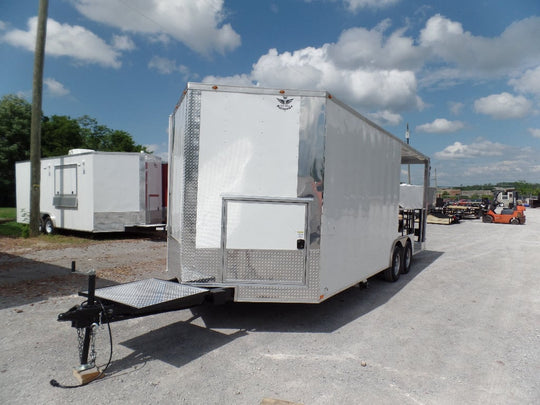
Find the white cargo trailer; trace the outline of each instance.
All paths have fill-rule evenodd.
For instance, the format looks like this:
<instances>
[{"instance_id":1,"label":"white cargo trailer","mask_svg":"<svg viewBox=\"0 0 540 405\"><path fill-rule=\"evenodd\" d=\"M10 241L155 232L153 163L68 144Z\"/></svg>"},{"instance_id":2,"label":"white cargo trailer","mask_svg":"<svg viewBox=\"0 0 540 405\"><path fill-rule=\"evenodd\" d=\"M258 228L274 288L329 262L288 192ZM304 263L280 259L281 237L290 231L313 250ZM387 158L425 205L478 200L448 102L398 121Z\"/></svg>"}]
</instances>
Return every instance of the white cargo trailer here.
<instances>
[{"instance_id":1,"label":"white cargo trailer","mask_svg":"<svg viewBox=\"0 0 540 405\"><path fill-rule=\"evenodd\" d=\"M409 269L412 257L425 247L425 225L429 179L429 158L370 121L326 92L269 89L189 83L170 118L169 131L168 270L174 273L182 284L199 287L229 287L234 289L234 301L318 303L380 272L392 282ZM423 164L424 172L420 203L400 209L400 176L402 165Z\"/></svg>"},{"instance_id":2,"label":"white cargo trailer","mask_svg":"<svg viewBox=\"0 0 540 405\"><path fill-rule=\"evenodd\" d=\"M153 225L163 223L161 158L150 154L119 152L100 152L84 149L73 149L66 156L43 158L41 162L40 209L43 229L48 233L58 228L97 233L102 232L123 232L127 227ZM30 193L30 162L16 162L16 180L17 222L29 223Z\"/></svg>"},{"instance_id":3,"label":"white cargo trailer","mask_svg":"<svg viewBox=\"0 0 540 405\"><path fill-rule=\"evenodd\" d=\"M95 276L90 274L86 301L58 316L58 321L71 321L72 326L84 332L84 341L79 345L80 371L95 366L89 354L96 323L112 322L201 305L237 301L297 303L318 303L380 272L391 282L410 269L412 256L424 248L430 159L324 92L263 89L189 83L169 120L169 163L167 269L177 277L170 281L151 279L95 289ZM424 166L423 187L400 186L401 165L419 164Z\"/></svg>"}]
</instances>

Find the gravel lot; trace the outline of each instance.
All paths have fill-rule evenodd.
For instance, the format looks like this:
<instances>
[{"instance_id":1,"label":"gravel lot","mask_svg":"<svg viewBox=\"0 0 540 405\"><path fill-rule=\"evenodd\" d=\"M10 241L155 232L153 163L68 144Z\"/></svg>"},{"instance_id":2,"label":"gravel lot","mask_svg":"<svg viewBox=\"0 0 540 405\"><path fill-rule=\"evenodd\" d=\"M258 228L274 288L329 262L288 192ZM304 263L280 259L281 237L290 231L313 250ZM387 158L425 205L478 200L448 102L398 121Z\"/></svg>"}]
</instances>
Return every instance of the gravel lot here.
<instances>
[{"instance_id":1,"label":"gravel lot","mask_svg":"<svg viewBox=\"0 0 540 405\"><path fill-rule=\"evenodd\" d=\"M415 257L412 271L393 284L374 278L367 289L353 288L319 305L261 304L237 304L181 311L111 324L114 346L113 360L105 378L78 389L53 388L48 382L53 378L64 384L76 384L71 370L78 365L76 331L67 323L57 323L56 316L82 301L74 293L85 286L86 278L70 272L72 259L80 270L97 269L100 286L149 277L171 278L164 270L166 248L164 240L138 239L89 241L81 245L56 249L52 246L0 239L0 345L0 401L4 404L53 403L57 404L86 403L260 404L263 398L274 398L306 404L540 404L540 209L528 209L526 226L486 224L477 219L450 226L428 225L428 249ZM98 338L98 364L104 364L108 357L107 331L103 329Z\"/></svg>"}]
</instances>

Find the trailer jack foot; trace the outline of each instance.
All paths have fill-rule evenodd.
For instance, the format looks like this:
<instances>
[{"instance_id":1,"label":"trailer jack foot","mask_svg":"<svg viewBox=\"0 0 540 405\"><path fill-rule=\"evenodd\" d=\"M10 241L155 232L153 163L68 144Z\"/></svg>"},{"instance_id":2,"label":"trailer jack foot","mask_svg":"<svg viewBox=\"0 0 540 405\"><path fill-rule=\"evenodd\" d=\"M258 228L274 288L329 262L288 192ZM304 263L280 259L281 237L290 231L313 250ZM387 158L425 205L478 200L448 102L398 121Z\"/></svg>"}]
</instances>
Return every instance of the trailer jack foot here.
<instances>
[{"instance_id":1,"label":"trailer jack foot","mask_svg":"<svg viewBox=\"0 0 540 405\"><path fill-rule=\"evenodd\" d=\"M78 368L73 370L73 373L75 377L79 382L80 384L85 385L92 381L93 381L104 376L104 373L97 369L97 367L92 367L92 368L81 370Z\"/></svg>"}]
</instances>

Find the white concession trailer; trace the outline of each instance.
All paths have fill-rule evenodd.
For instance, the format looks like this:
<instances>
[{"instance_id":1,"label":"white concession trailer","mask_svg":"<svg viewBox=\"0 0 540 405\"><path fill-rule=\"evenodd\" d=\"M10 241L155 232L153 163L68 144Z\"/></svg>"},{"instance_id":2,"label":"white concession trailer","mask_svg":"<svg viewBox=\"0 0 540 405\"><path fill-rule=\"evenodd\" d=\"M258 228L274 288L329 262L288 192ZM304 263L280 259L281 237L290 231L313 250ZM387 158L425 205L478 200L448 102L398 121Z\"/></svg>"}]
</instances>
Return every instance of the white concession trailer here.
<instances>
[{"instance_id":1,"label":"white concession trailer","mask_svg":"<svg viewBox=\"0 0 540 405\"><path fill-rule=\"evenodd\" d=\"M123 232L129 227L161 224L163 220L161 159L150 154L121 152L101 152L85 149L73 149L68 155L41 159L40 206L42 225L45 232L49 233L58 228L97 233L102 232ZM30 195L30 161L16 162L16 182L17 222L29 223Z\"/></svg>"},{"instance_id":2,"label":"white concession trailer","mask_svg":"<svg viewBox=\"0 0 540 405\"><path fill-rule=\"evenodd\" d=\"M234 301L318 303L380 272L392 282L409 269L412 256L425 247L425 225L429 179L429 158L367 119L326 92L271 89L189 83L169 120L169 174L167 267L184 284L199 287L229 287L234 289ZM423 164L424 174L419 203L400 208L400 178L402 165Z\"/></svg>"},{"instance_id":3,"label":"white concession trailer","mask_svg":"<svg viewBox=\"0 0 540 405\"><path fill-rule=\"evenodd\" d=\"M58 316L58 321L71 321L73 327L84 332L84 342L79 344L80 369L92 368L95 362L89 356L96 323L112 322L206 304L217 304L229 301L297 303L318 303L378 273L391 282L409 271L413 255L424 249L430 159L325 92L269 89L189 83L169 120L169 179L167 221L167 270L176 276L171 280L148 279L95 290L95 275L90 275L86 301ZM402 165L424 165L423 187L399 187Z\"/></svg>"}]
</instances>

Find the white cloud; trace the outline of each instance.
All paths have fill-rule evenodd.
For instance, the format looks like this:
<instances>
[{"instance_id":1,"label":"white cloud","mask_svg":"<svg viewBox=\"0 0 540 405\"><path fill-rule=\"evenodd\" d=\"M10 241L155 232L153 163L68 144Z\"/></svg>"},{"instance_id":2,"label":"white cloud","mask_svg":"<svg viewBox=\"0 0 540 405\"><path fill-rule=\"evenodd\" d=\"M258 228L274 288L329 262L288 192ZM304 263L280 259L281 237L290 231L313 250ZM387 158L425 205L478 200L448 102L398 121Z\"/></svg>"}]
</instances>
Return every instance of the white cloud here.
<instances>
[{"instance_id":1,"label":"white cloud","mask_svg":"<svg viewBox=\"0 0 540 405\"><path fill-rule=\"evenodd\" d=\"M142 145L150 152L154 152L158 150L160 146L161 145L155 144L144 144L146 145Z\"/></svg>"},{"instance_id":2,"label":"white cloud","mask_svg":"<svg viewBox=\"0 0 540 405\"><path fill-rule=\"evenodd\" d=\"M165 143L161 144L147 144L143 145L148 151L161 158L163 163L167 162L168 160L168 145Z\"/></svg>"},{"instance_id":3,"label":"white cloud","mask_svg":"<svg viewBox=\"0 0 540 405\"><path fill-rule=\"evenodd\" d=\"M420 132L433 133L450 133L458 131L464 128L464 124L460 121L449 121L443 118L437 118L431 123L427 123L416 127L416 130Z\"/></svg>"},{"instance_id":4,"label":"white cloud","mask_svg":"<svg viewBox=\"0 0 540 405\"><path fill-rule=\"evenodd\" d=\"M46 54L52 56L66 56L71 57L81 63L95 63L107 67L119 68L122 65L119 59L120 53L96 35L81 26L65 24L61 24L52 19L48 19L47 24ZM33 17L28 20L28 31L16 29L7 32L2 38L2 40L14 46L21 47L34 53L37 24L37 17Z\"/></svg>"},{"instance_id":5,"label":"white cloud","mask_svg":"<svg viewBox=\"0 0 540 405\"><path fill-rule=\"evenodd\" d=\"M513 86L516 91L523 93L529 93L533 94L540 95L540 66L535 69L527 70L521 77L509 80L509 84Z\"/></svg>"},{"instance_id":6,"label":"white cloud","mask_svg":"<svg viewBox=\"0 0 540 405\"><path fill-rule=\"evenodd\" d=\"M226 12L223 6L224 0L155 0L151 1L143 0L133 0L128 2L120 0L73 0L78 11L88 18L126 31L150 35L152 39L165 40L163 34L183 43L193 50L204 55L209 55L214 52L223 53L236 49L241 43L240 35L236 33L230 24L222 24L226 17Z\"/></svg>"},{"instance_id":7,"label":"white cloud","mask_svg":"<svg viewBox=\"0 0 540 405\"><path fill-rule=\"evenodd\" d=\"M344 0L345 3L351 11L355 12L361 9L366 8L385 8L396 4L401 0Z\"/></svg>"},{"instance_id":8,"label":"white cloud","mask_svg":"<svg viewBox=\"0 0 540 405\"><path fill-rule=\"evenodd\" d=\"M211 76L207 76L201 81L204 83L212 83L225 85L248 86L252 87L252 86L256 85L248 75L242 74L240 75L236 75L227 77Z\"/></svg>"},{"instance_id":9,"label":"white cloud","mask_svg":"<svg viewBox=\"0 0 540 405\"><path fill-rule=\"evenodd\" d=\"M360 66L375 69L379 68L386 69L415 70L421 67L425 58L425 51L415 45L412 38L404 36L404 29L399 29L385 37L384 33L390 27L390 20L386 19L371 30L359 27L349 29L342 32L337 43L328 45L327 53L329 58L333 60L335 64L341 68L356 68Z\"/></svg>"},{"instance_id":10,"label":"white cloud","mask_svg":"<svg viewBox=\"0 0 540 405\"><path fill-rule=\"evenodd\" d=\"M354 28L343 31L336 43L327 43L319 47L308 47L288 52L279 53L277 49L271 49L254 64L250 73L228 77L219 77L211 76L204 79L205 82L220 82L228 84L255 84L265 87L274 87L327 90L338 95L340 99L367 113L375 113L380 110L392 113L394 117L387 116L393 123L398 121L397 113L405 110L422 109L424 104L417 94L417 82L415 70L421 69L424 50L414 45L414 39L404 36L404 29L398 29L386 35L391 20L384 20L372 29Z\"/></svg>"},{"instance_id":11,"label":"white cloud","mask_svg":"<svg viewBox=\"0 0 540 405\"><path fill-rule=\"evenodd\" d=\"M514 96L508 93L504 92L503 93L491 95L477 100L474 103L475 112L483 114L489 115L496 119L505 119L522 118L531 113L532 111L532 103L523 96Z\"/></svg>"},{"instance_id":12,"label":"white cloud","mask_svg":"<svg viewBox=\"0 0 540 405\"><path fill-rule=\"evenodd\" d=\"M446 147L443 151L436 152L434 156L438 159L445 160L484 157L491 156L501 156L507 148L505 145L487 140L479 140L468 145L457 141L453 144Z\"/></svg>"},{"instance_id":13,"label":"white cloud","mask_svg":"<svg viewBox=\"0 0 540 405\"><path fill-rule=\"evenodd\" d=\"M351 104L368 109L383 109L397 111L423 107L423 101L416 95L417 87L415 73L409 70L389 69L375 69L371 66L358 65L353 67L342 67L340 63L333 60L330 54L331 45L326 44L319 48L310 47L291 52L278 53L277 49L271 49L254 64L251 73L247 75L239 75L227 78L208 77L204 79L205 83L219 78L224 83L247 84L255 83L264 87L284 87L304 89L314 89L327 90L338 94L341 99Z\"/></svg>"},{"instance_id":14,"label":"white cloud","mask_svg":"<svg viewBox=\"0 0 540 405\"><path fill-rule=\"evenodd\" d=\"M183 65L178 65L175 60L157 56L153 56L151 60L149 61L148 66L151 69L156 69L159 73L164 74L169 74L177 72L181 73L184 75L189 75L189 68Z\"/></svg>"},{"instance_id":15,"label":"white cloud","mask_svg":"<svg viewBox=\"0 0 540 405\"><path fill-rule=\"evenodd\" d=\"M459 22L452 21L440 15L435 15L429 19L417 39L407 36L405 27L390 31L391 20L385 19L372 29L357 27L343 31L336 43L326 43L319 47L307 47L287 52L271 49L259 58L248 73L229 77L208 77L204 80L238 84L256 84L266 87L284 87L327 90L339 96L342 100L367 114L385 110L395 114L405 110L422 109L426 106L418 94L419 87L444 88L469 80L510 75L540 64L540 54L535 45L540 42L540 16L514 22L497 37L479 37L465 31ZM525 99L514 98L511 112L498 112L499 117L516 116L531 107ZM464 107L464 103L453 103L448 106L453 114L459 114ZM480 100L477 111L487 111ZM523 75L522 80L527 80L529 76Z\"/></svg>"},{"instance_id":16,"label":"white cloud","mask_svg":"<svg viewBox=\"0 0 540 405\"><path fill-rule=\"evenodd\" d=\"M540 129L538 128L529 128L528 130L531 135L536 138L540 138Z\"/></svg>"},{"instance_id":17,"label":"white cloud","mask_svg":"<svg viewBox=\"0 0 540 405\"><path fill-rule=\"evenodd\" d=\"M463 29L461 23L452 21L438 14L428 20L425 28L421 30L419 41L422 47L428 48L433 55L449 63L456 65L460 70L472 75L509 73L512 69L527 66L536 66L540 61L540 54L537 49L540 41L540 31L538 27L540 23L540 17L531 17L516 22L507 27L505 31L498 37L491 38L476 36Z\"/></svg>"},{"instance_id":18,"label":"white cloud","mask_svg":"<svg viewBox=\"0 0 540 405\"><path fill-rule=\"evenodd\" d=\"M0 30L4 30L7 29L7 24L3 21L0 20Z\"/></svg>"},{"instance_id":19,"label":"white cloud","mask_svg":"<svg viewBox=\"0 0 540 405\"><path fill-rule=\"evenodd\" d=\"M127 36L123 35L113 35L113 47L116 49L120 50L129 51L135 49L135 45L133 41Z\"/></svg>"},{"instance_id":20,"label":"white cloud","mask_svg":"<svg viewBox=\"0 0 540 405\"><path fill-rule=\"evenodd\" d=\"M64 87L64 85L53 78L46 78L45 77L44 82L46 89L51 95L56 96L60 96L58 97L69 95L70 91Z\"/></svg>"},{"instance_id":21,"label":"white cloud","mask_svg":"<svg viewBox=\"0 0 540 405\"><path fill-rule=\"evenodd\" d=\"M510 174L516 178L524 171L520 166L522 162L509 160L504 160L488 164L477 166L470 167L465 171L464 175L468 176L483 175L493 175L493 173L498 173L499 177L502 174Z\"/></svg>"}]
</instances>

